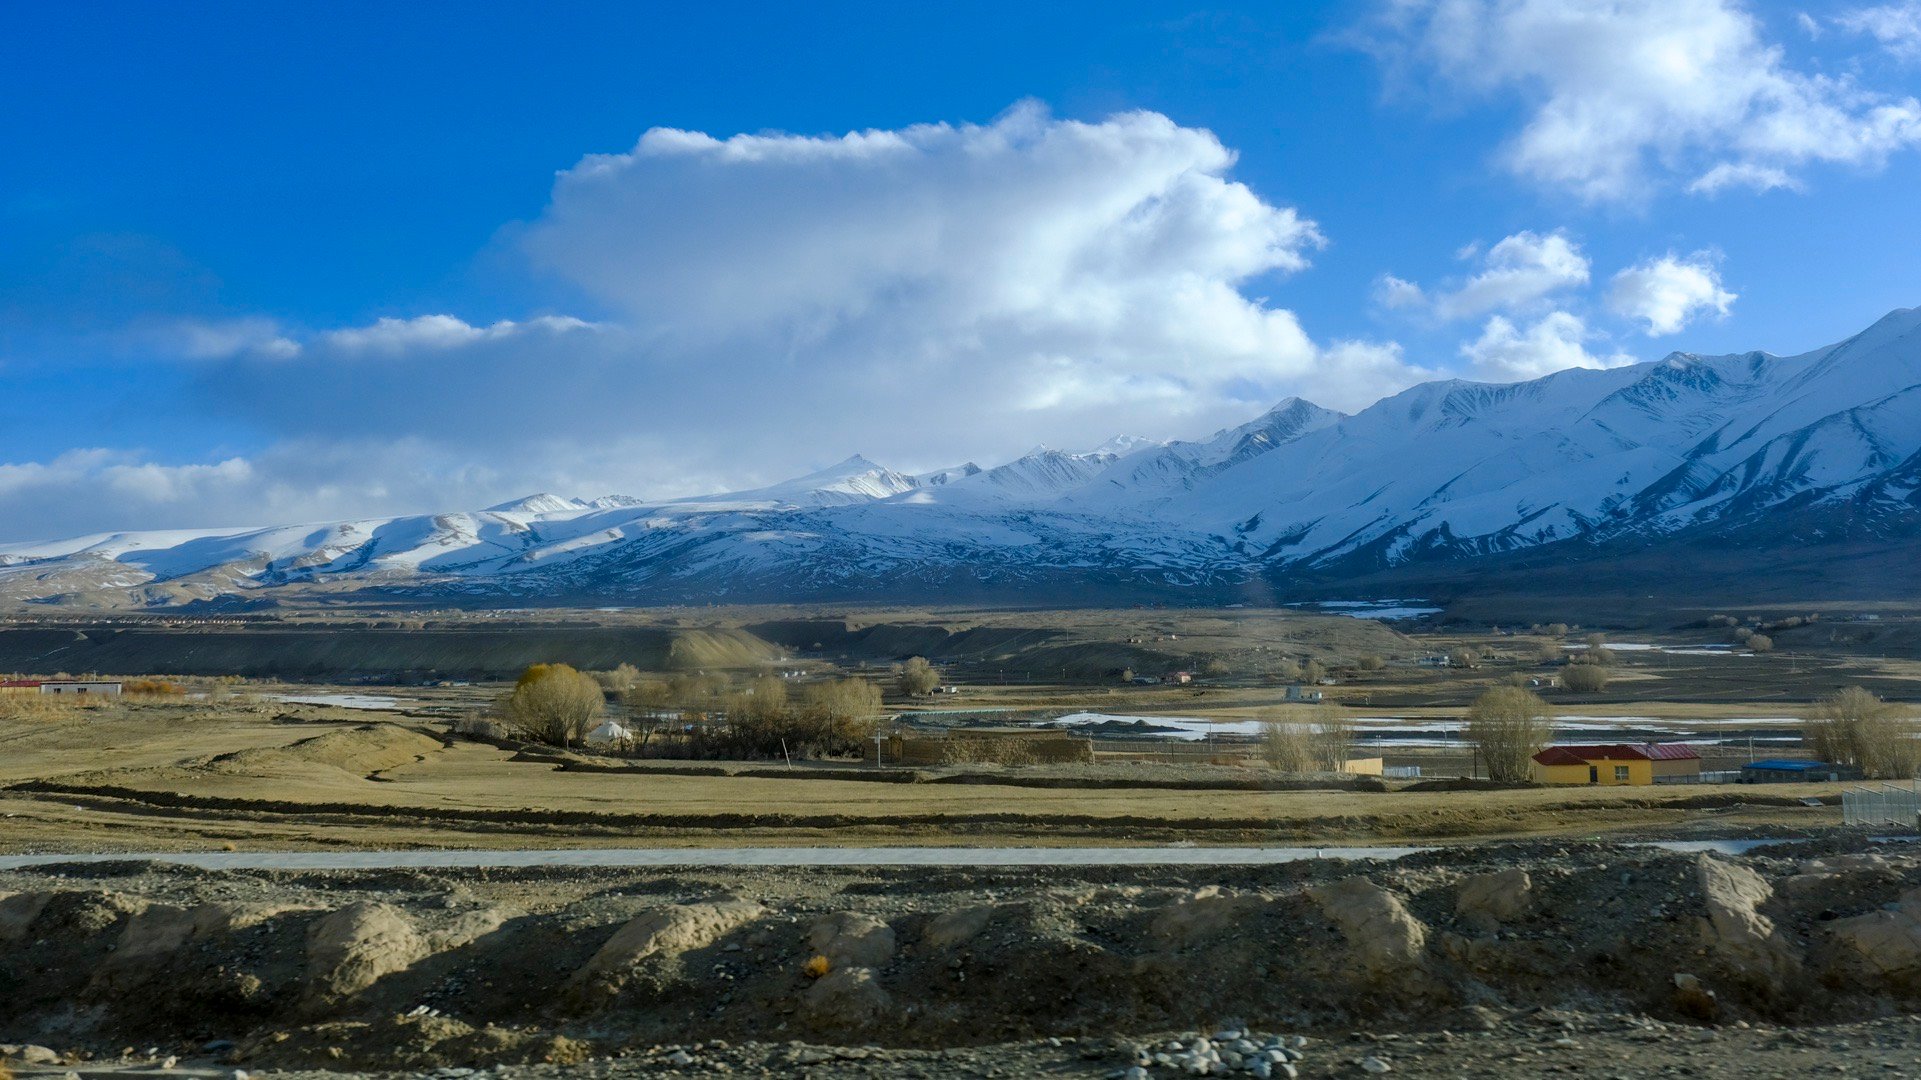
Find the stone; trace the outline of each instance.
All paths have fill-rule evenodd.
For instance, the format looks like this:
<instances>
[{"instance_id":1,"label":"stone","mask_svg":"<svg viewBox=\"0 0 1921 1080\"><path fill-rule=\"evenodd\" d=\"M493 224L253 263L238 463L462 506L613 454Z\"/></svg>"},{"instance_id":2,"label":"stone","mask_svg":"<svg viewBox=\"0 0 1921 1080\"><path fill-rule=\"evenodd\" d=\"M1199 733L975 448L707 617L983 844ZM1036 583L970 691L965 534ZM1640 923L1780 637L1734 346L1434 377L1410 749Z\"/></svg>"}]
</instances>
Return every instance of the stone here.
<instances>
[{"instance_id":1,"label":"stone","mask_svg":"<svg viewBox=\"0 0 1921 1080\"><path fill-rule=\"evenodd\" d=\"M930 920L922 936L923 943L930 948L942 951L948 950L975 938L996 918L1000 910L996 905L980 905L943 913Z\"/></svg>"},{"instance_id":2,"label":"stone","mask_svg":"<svg viewBox=\"0 0 1921 1080\"><path fill-rule=\"evenodd\" d=\"M1774 895L1769 884L1750 868L1720 861L1704 853L1697 861L1697 877L1708 913L1707 925L1702 929L1708 945L1719 957L1740 971L1776 977L1799 965L1791 945L1779 934L1772 920L1758 909Z\"/></svg>"},{"instance_id":3,"label":"stone","mask_svg":"<svg viewBox=\"0 0 1921 1080\"><path fill-rule=\"evenodd\" d=\"M60 1062L61 1057L58 1053L47 1047L33 1044L28 1044L19 1047L15 1056L23 1063L29 1065L52 1065Z\"/></svg>"},{"instance_id":4,"label":"stone","mask_svg":"<svg viewBox=\"0 0 1921 1080\"><path fill-rule=\"evenodd\" d=\"M624 924L571 978L568 986L575 995L604 998L619 994L643 963L670 961L696 949L708 947L728 933L766 913L761 905L747 900L731 899L688 905L668 905L647 911Z\"/></svg>"},{"instance_id":5,"label":"stone","mask_svg":"<svg viewBox=\"0 0 1921 1080\"><path fill-rule=\"evenodd\" d=\"M407 968L430 953L427 942L404 911L385 903L359 902L321 917L308 929L307 944L310 1001L326 1002L348 997L370 987L381 978Z\"/></svg>"},{"instance_id":6,"label":"stone","mask_svg":"<svg viewBox=\"0 0 1921 1080\"><path fill-rule=\"evenodd\" d=\"M868 915L855 912L840 912L821 916L810 926L809 941L815 952L826 957L835 968L851 967L882 968L892 961L896 946L895 933L887 923Z\"/></svg>"},{"instance_id":7,"label":"stone","mask_svg":"<svg viewBox=\"0 0 1921 1080\"><path fill-rule=\"evenodd\" d=\"M0 943L11 943L23 940L34 922L54 896L53 892L34 892L10 894L0 898Z\"/></svg>"},{"instance_id":8,"label":"stone","mask_svg":"<svg viewBox=\"0 0 1921 1080\"><path fill-rule=\"evenodd\" d=\"M1358 875L1307 890L1324 914L1340 928L1367 974L1378 979L1390 978L1420 965L1426 942L1426 927L1408 911L1399 896Z\"/></svg>"},{"instance_id":9,"label":"stone","mask_svg":"<svg viewBox=\"0 0 1921 1080\"><path fill-rule=\"evenodd\" d=\"M1697 1020L1712 1021L1719 1015L1719 1005L1717 995L1705 987L1697 977L1689 973L1677 973L1672 976L1672 982L1675 988L1675 1003L1678 1011Z\"/></svg>"},{"instance_id":10,"label":"stone","mask_svg":"<svg viewBox=\"0 0 1921 1080\"><path fill-rule=\"evenodd\" d=\"M1378 1057L1371 1056L1363 1059L1361 1065L1363 1070L1371 1074L1384 1074L1392 1071L1392 1066L1386 1061Z\"/></svg>"},{"instance_id":11,"label":"stone","mask_svg":"<svg viewBox=\"0 0 1921 1080\"><path fill-rule=\"evenodd\" d=\"M1826 930L1838 947L1833 966L1848 972L1872 978L1905 989L1921 986L1921 890L1908 893L1892 910L1883 910L1832 922Z\"/></svg>"},{"instance_id":12,"label":"stone","mask_svg":"<svg viewBox=\"0 0 1921 1080\"><path fill-rule=\"evenodd\" d=\"M1456 895L1456 913L1472 923L1487 927L1514 920L1526 914L1533 905L1533 885L1530 875L1523 869L1511 868L1499 872L1469 876L1462 881Z\"/></svg>"},{"instance_id":13,"label":"stone","mask_svg":"<svg viewBox=\"0 0 1921 1080\"><path fill-rule=\"evenodd\" d=\"M806 992L803 1005L807 1018L819 1026L834 1028L859 1028L871 1025L892 1011L892 998L879 983L871 969L856 967L836 969L813 983Z\"/></svg>"}]
</instances>

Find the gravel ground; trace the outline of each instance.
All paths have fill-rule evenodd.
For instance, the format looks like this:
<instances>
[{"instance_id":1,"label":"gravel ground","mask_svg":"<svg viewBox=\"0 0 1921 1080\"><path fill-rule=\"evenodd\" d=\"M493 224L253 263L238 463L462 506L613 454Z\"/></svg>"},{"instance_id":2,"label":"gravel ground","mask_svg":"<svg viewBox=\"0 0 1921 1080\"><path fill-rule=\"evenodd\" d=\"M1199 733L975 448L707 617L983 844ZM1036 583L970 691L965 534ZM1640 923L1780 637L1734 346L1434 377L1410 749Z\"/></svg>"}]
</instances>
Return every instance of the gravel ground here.
<instances>
[{"instance_id":1,"label":"gravel ground","mask_svg":"<svg viewBox=\"0 0 1921 1080\"><path fill-rule=\"evenodd\" d=\"M137 862L0 872L0 1053L19 1075L286 1076L588 1076L1189 1076L1686 1076L1921 1075L1921 852L1833 837L1734 857L1588 844L1493 845L1425 852L1390 862L1224 867L818 868L213 871Z\"/></svg>"}]
</instances>

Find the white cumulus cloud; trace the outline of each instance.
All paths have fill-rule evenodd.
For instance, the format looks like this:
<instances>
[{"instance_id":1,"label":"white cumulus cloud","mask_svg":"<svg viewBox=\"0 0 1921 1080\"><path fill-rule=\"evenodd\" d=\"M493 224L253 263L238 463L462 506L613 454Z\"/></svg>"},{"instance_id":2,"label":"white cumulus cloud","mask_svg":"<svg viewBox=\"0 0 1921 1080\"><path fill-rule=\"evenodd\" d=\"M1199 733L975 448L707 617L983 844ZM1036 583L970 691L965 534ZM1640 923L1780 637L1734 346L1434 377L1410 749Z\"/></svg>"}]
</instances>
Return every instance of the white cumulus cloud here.
<instances>
[{"instance_id":1,"label":"white cumulus cloud","mask_svg":"<svg viewBox=\"0 0 1921 1080\"><path fill-rule=\"evenodd\" d=\"M1478 242L1463 246L1456 255L1464 261L1478 262L1480 268L1466 279L1430 289L1392 275L1384 275L1375 283L1375 302L1389 309L1426 309L1446 320L1471 318L1499 310L1512 311L1532 308L1558 292L1588 284L1591 265L1577 243L1560 230L1544 234L1525 230L1509 236L1484 249Z\"/></svg>"},{"instance_id":2,"label":"white cumulus cloud","mask_svg":"<svg viewBox=\"0 0 1921 1080\"><path fill-rule=\"evenodd\" d=\"M1700 314L1726 315L1738 295L1723 288L1711 253L1699 252L1683 258L1672 253L1625 268L1613 276L1606 301L1611 311L1625 318L1640 321L1648 337L1677 333Z\"/></svg>"},{"instance_id":3,"label":"white cumulus cloud","mask_svg":"<svg viewBox=\"0 0 1921 1080\"><path fill-rule=\"evenodd\" d=\"M1847 77L1798 71L1741 0L1388 0L1365 31L1367 44L1404 81L1430 80L1440 95L1467 93L1520 103L1527 119L1501 152L1502 164L1519 176L1596 201L1634 200L1672 182L1709 194L1735 185L1763 188L1793 186L1798 171L1817 162L1876 168L1892 153L1921 141L1921 104L1912 96L1879 92ZM1898 18L1874 23L1899 38Z\"/></svg>"},{"instance_id":4,"label":"white cumulus cloud","mask_svg":"<svg viewBox=\"0 0 1921 1080\"><path fill-rule=\"evenodd\" d=\"M1436 309L1444 318L1465 318L1496 310L1523 307L1561 290L1587 284L1591 266L1576 244L1560 231L1544 234L1525 231L1506 237L1487 250L1482 258L1483 269L1455 290L1436 299Z\"/></svg>"},{"instance_id":5,"label":"white cumulus cloud","mask_svg":"<svg viewBox=\"0 0 1921 1080\"><path fill-rule=\"evenodd\" d=\"M1585 344L1595 336L1580 317L1567 312L1552 312L1524 328L1502 315L1490 316L1478 338L1461 346L1460 355L1469 362L1474 374L1489 381L1507 382L1528 380L1570 368L1606 369L1635 362L1633 357L1617 353L1601 356L1591 353Z\"/></svg>"},{"instance_id":6,"label":"white cumulus cloud","mask_svg":"<svg viewBox=\"0 0 1921 1080\"><path fill-rule=\"evenodd\" d=\"M254 439L242 457L218 451L218 474L139 450L111 450L112 460L13 465L30 534L119 526L223 525L480 507L535 490L667 498L773 482L858 452L905 471L1012 458L1036 443L1091 447L1119 431L1183 438L1245 421L1292 393L1351 410L1431 375L1390 342L1316 341L1289 307L1271 300L1327 241L1297 209L1271 203L1232 176L1236 155L1211 133L1144 111L1088 122L1059 119L1030 103L985 124L931 124L842 135L732 135L651 129L626 153L588 156L558 177L544 212L508 233L562 314L488 321L449 311L400 314L345 326L291 329L264 319L200 329L186 394Z\"/></svg>"}]
</instances>

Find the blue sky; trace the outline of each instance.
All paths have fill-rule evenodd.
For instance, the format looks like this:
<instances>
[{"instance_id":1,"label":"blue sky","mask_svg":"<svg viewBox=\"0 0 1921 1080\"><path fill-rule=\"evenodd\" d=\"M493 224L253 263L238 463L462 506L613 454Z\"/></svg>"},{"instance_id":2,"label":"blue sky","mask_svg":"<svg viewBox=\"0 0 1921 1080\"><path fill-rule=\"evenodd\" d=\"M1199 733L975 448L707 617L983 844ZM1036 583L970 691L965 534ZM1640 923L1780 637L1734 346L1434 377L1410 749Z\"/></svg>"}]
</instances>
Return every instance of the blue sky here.
<instances>
[{"instance_id":1,"label":"blue sky","mask_svg":"<svg viewBox=\"0 0 1921 1080\"><path fill-rule=\"evenodd\" d=\"M858 452L907 470L1005 459L1040 441L1075 449L1119 432L1198 437L1295 392L1346 410L1430 376L1513 379L1564 367L1758 348L1788 354L1843 338L1893 308L1920 305L1921 2L1766 5L1724 0L1411 0L1379 4L1169 5L559 5L533 16L522 6L10 5L0 17L0 540L104 529L238 524L471 507L540 489L668 495L772 481Z\"/></svg>"}]
</instances>

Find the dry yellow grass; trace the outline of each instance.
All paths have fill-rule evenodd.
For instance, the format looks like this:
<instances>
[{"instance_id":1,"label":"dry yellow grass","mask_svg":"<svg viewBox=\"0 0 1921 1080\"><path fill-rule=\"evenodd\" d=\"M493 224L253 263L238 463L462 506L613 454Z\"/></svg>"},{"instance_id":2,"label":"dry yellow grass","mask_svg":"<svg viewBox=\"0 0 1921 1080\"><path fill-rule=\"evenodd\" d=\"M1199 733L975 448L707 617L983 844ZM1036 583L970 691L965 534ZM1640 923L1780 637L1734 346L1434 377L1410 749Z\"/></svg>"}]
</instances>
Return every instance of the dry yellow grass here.
<instances>
[{"instance_id":1,"label":"dry yellow grass","mask_svg":"<svg viewBox=\"0 0 1921 1080\"><path fill-rule=\"evenodd\" d=\"M1823 793L1819 786L1780 791L1750 788L1532 789L1483 792L1288 792L1137 787L1047 788L998 783L916 784L783 777L775 770L746 776L566 771L489 746L461 741L450 746L393 724L276 724L262 716L149 709L98 713L74 722L0 721L0 781L45 780L52 789L4 797L9 826L0 846L82 850L225 846L526 847L694 843L1154 843L1183 838L1216 843L1398 843L1488 837L1621 834L1684 825L1707 804L1748 804L1716 812L1716 827L1830 825L1834 810L1803 807L1789 797Z\"/></svg>"}]
</instances>

